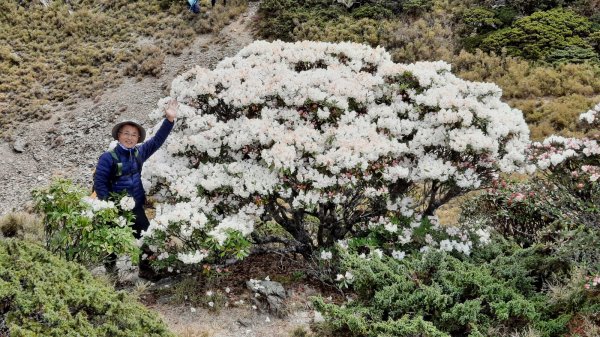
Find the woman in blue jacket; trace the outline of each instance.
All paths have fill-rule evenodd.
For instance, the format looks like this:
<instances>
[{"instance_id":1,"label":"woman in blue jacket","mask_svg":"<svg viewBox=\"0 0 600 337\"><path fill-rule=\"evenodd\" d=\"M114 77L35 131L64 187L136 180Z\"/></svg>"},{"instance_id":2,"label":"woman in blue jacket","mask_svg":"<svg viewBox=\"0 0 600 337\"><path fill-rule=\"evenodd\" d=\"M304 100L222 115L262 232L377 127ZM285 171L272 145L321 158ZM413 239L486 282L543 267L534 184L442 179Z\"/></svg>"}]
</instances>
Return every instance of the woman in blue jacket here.
<instances>
[{"instance_id":1,"label":"woman in blue jacket","mask_svg":"<svg viewBox=\"0 0 600 337\"><path fill-rule=\"evenodd\" d=\"M135 200L135 206L132 211L135 215L134 236L139 239L142 231L148 230L149 222L144 210L146 196L142 185L141 176L142 165L151 155L157 151L167 138L173 127L178 105L177 101L173 99L169 103L165 111L165 117L156 135L144 143L146 134L145 129L137 123L132 121L126 121L116 124L112 130L112 137L119 142L114 149L103 153L100 157L96 169L94 179L94 189L99 199L105 200L109 198L110 193L120 193L124 191ZM147 261L140 261L140 277L145 272L151 272ZM114 269L114 262L110 261L107 265Z\"/></svg>"}]
</instances>

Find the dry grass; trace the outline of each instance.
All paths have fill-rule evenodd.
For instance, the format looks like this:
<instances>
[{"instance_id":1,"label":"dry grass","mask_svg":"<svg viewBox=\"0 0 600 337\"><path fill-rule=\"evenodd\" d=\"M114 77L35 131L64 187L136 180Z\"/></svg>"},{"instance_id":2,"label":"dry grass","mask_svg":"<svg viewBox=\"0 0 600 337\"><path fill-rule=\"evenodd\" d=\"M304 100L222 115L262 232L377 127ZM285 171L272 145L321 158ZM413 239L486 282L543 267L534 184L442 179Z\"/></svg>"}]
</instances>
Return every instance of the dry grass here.
<instances>
[{"instance_id":1,"label":"dry grass","mask_svg":"<svg viewBox=\"0 0 600 337\"><path fill-rule=\"evenodd\" d=\"M54 1L47 8L37 1L24 2L20 6L17 1L3 1L0 5L0 42L0 75L0 137L7 138L18 123L48 118L51 111L60 103L71 105L81 98L98 96L106 87L115 86L124 75L139 76L157 76L160 72L165 55L177 55L192 42L196 35L221 29L235 17L246 10L247 4L245 0L230 1L226 7L219 4L209 13L194 14L188 11L183 1L154 0L133 2L126 0L101 0L93 2L72 2ZM202 9L210 7L209 0L202 0ZM148 42L151 47L140 47L139 42Z\"/></svg>"},{"instance_id":2,"label":"dry grass","mask_svg":"<svg viewBox=\"0 0 600 337\"><path fill-rule=\"evenodd\" d=\"M12 212L0 217L0 237L11 237L34 242L43 243L44 241L44 230L42 220L38 216L24 212Z\"/></svg>"}]
</instances>

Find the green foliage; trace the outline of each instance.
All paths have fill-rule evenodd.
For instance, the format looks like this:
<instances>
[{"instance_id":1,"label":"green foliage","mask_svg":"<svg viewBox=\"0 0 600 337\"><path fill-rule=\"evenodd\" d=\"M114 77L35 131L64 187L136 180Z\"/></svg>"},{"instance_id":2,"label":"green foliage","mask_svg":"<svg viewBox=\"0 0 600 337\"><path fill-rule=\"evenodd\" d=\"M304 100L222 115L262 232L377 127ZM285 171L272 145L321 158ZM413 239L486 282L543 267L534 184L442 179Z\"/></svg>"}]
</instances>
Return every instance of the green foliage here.
<instances>
[{"instance_id":1,"label":"green foliage","mask_svg":"<svg viewBox=\"0 0 600 337\"><path fill-rule=\"evenodd\" d=\"M113 253L119 255L129 255L135 263L139 257L139 251L130 225L133 219L133 213L119 208L112 202L107 202L89 198L84 199L87 195L86 190L74 185L71 181L58 179L47 188L35 190L33 194L36 210L42 213L46 237L46 248L70 261L75 261L86 264L92 264L101 261Z\"/></svg>"},{"instance_id":2,"label":"green foliage","mask_svg":"<svg viewBox=\"0 0 600 337\"><path fill-rule=\"evenodd\" d=\"M8 336L173 336L156 314L152 313L124 292L116 292L110 287L95 280L85 268L74 263L66 262L54 256L37 245L11 239L0 240L0 328L0 335Z\"/></svg>"},{"instance_id":3,"label":"green foliage","mask_svg":"<svg viewBox=\"0 0 600 337\"><path fill-rule=\"evenodd\" d=\"M485 9L487 8L478 7L476 8L470 9L465 12L462 18L465 25L470 28L469 33L483 33L487 31L493 30L502 25L502 21L496 17L496 14L491 10Z\"/></svg>"},{"instance_id":4,"label":"green foliage","mask_svg":"<svg viewBox=\"0 0 600 337\"><path fill-rule=\"evenodd\" d=\"M540 247L521 249L505 244L496 244L478 253L470 260L461 260L438 251L410 257L400 261L392 259L366 259L355 256L348 256L342 261L343 265L353 276L353 288L357 295L356 299L343 305L329 304L320 299L313 301L318 311L322 312L335 332L348 336L476 336L503 335L492 331L502 332L521 331L533 328L543 336L560 336L568 331L567 323L575 314L596 308L600 299L597 295L584 293L582 284L575 295L550 303L550 299L543 291L544 285L556 275L568 275L570 265L568 261L548 256L548 251ZM562 305L565 301L572 301L569 306Z\"/></svg>"},{"instance_id":5,"label":"green foliage","mask_svg":"<svg viewBox=\"0 0 600 337\"><path fill-rule=\"evenodd\" d=\"M586 48L577 46L573 47L568 47L564 49L554 50L548 53L546 57L546 61L554 64L563 63L575 63L594 62L598 62L599 58L597 53L591 46Z\"/></svg>"},{"instance_id":6,"label":"green foliage","mask_svg":"<svg viewBox=\"0 0 600 337\"><path fill-rule=\"evenodd\" d=\"M522 15L529 15L537 11L543 11L552 9L558 7L562 7L567 4L573 2L573 0L511 0L507 0L505 5L510 8L513 8L517 11Z\"/></svg>"},{"instance_id":7,"label":"green foliage","mask_svg":"<svg viewBox=\"0 0 600 337\"><path fill-rule=\"evenodd\" d=\"M387 44L382 37L388 37L391 33L391 26L390 21L400 12L407 12L412 13L424 11L430 8L433 3L429 0L410 0L397 2L377 1L367 2L359 4L355 3L351 8L347 8L340 3L321 0L302 1L292 0L266 0L261 3L258 13L259 19L256 23L260 37L271 39L280 39L286 41L298 41L307 39L333 42L350 41L369 44L374 46Z\"/></svg>"},{"instance_id":8,"label":"green foliage","mask_svg":"<svg viewBox=\"0 0 600 337\"><path fill-rule=\"evenodd\" d=\"M374 4L368 4L361 6L354 10L351 14L353 18L357 19L368 18L380 20L392 18L394 14L391 10Z\"/></svg>"},{"instance_id":9,"label":"green foliage","mask_svg":"<svg viewBox=\"0 0 600 337\"><path fill-rule=\"evenodd\" d=\"M550 61L549 55L558 51L573 48L592 49L586 39L591 32L591 23L588 19L569 10L559 9L554 9L544 12L538 12L518 20L510 27L499 30L491 34L484 39L481 46L484 50L500 52L503 47L511 55L533 60L543 60Z\"/></svg>"}]
</instances>

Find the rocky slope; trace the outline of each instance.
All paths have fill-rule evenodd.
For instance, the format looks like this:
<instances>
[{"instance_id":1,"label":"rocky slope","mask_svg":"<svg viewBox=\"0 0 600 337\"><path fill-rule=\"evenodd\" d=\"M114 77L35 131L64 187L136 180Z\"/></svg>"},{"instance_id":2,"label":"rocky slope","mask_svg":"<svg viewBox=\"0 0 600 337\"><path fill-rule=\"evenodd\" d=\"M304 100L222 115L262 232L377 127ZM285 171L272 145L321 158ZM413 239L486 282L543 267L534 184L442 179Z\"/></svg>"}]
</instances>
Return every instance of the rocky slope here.
<instances>
[{"instance_id":1,"label":"rocky slope","mask_svg":"<svg viewBox=\"0 0 600 337\"><path fill-rule=\"evenodd\" d=\"M253 41L248 24L256 12L259 4L250 1L247 12L217 34L200 35L180 56L167 56L160 78L147 77L138 82L133 78L126 78L120 86L106 90L101 96L81 101L74 106L57 108L50 119L33 123L23 127L15 133L14 142L0 142L0 195L0 215L16 210L27 208L30 200L30 191L37 187L47 185L53 177L60 176L71 179L77 183L91 188L92 173L98 158L111 142L110 131L114 122L123 119L136 119L144 125L151 126L148 115L156 106L157 100L168 95L170 83L179 74L196 65L212 68L223 58L234 55L242 48Z\"/></svg>"}]
</instances>

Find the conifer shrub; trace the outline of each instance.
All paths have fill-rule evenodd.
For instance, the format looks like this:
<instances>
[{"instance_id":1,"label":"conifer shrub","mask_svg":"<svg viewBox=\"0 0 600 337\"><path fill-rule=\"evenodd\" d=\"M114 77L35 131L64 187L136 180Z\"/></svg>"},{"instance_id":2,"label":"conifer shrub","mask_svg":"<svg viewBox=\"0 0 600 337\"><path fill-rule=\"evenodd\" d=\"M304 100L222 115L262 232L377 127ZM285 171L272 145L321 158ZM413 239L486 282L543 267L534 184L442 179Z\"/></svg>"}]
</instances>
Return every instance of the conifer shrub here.
<instances>
[{"instance_id":1,"label":"conifer shrub","mask_svg":"<svg viewBox=\"0 0 600 337\"><path fill-rule=\"evenodd\" d=\"M347 256L342 262L343 268L351 278L351 285L356 295L354 299L341 305L327 303L319 297L313 301L318 311L322 312L333 335L364 336L507 336L512 333L532 330L543 336L562 336L569 331L569 322L580 313L587 315L597 309L600 301L597 294L586 291L581 278L575 278L576 290L568 296L561 298L554 296L552 303L544 291L546 283L552 280L563 285L571 282L571 265L568 260L550 256L544 247L522 249L505 242L500 242L483 249L470 258L459 259L438 250L397 260L389 257L367 259L355 256Z\"/></svg>"},{"instance_id":2,"label":"conifer shrub","mask_svg":"<svg viewBox=\"0 0 600 337\"><path fill-rule=\"evenodd\" d=\"M155 313L151 312L124 292L119 292L93 278L85 268L77 264L62 260L35 244L13 239L0 240L0 335L5 336L124 336L173 336Z\"/></svg>"},{"instance_id":3,"label":"conifer shrub","mask_svg":"<svg viewBox=\"0 0 600 337\"><path fill-rule=\"evenodd\" d=\"M518 20L510 27L504 28L490 34L482 41L481 48L485 50L499 52L502 48L506 48L509 54L533 60L541 60L550 61L557 58L562 61L589 60L589 53L594 53L593 48L586 39L592 32L592 23L585 17L581 16L570 10L558 9L553 9L543 12L537 12ZM572 59L568 58L570 52ZM562 58L557 57L562 54Z\"/></svg>"}]
</instances>

